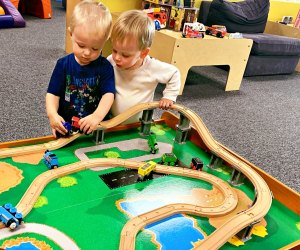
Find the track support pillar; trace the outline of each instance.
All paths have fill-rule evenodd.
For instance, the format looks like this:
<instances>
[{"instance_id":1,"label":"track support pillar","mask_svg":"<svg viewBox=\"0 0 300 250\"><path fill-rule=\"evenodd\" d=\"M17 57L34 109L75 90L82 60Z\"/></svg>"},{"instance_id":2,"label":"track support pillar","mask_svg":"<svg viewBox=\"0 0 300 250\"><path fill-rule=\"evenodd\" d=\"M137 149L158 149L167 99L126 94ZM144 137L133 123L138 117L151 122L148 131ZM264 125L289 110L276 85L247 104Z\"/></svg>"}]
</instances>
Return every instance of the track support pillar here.
<instances>
[{"instance_id":1,"label":"track support pillar","mask_svg":"<svg viewBox=\"0 0 300 250\"><path fill-rule=\"evenodd\" d=\"M245 228L241 230L241 231L236 234L236 235L241 241L245 242L251 239L252 238L251 236L251 232L253 228L254 225L260 222L258 221L256 221L252 223Z\"/></svg>"},{"instance_id":2,"label":"track support pillar","mask_svg":"<svg viewBox=\"0 0 300 250\"><path fill-rule=\"evenodd\" d=\"M176 130L175 142L180 143L184 143L186 141L187 137L188 134L191 128L190 127L190 120L182 114L180 112L180 115L179 124L176 125L177 129Z\"/></svg>"},{"instance_id":3,"label":"track support pillar","mask_svg":"<svg viewBox=\"0 0 300 250\"><path fill-rule=\"evenodd\" d=\"M218 168L222 165L222 160L223 162L222 158L219 157L214 154L212 154L208 166L209 167L213 169L217 169Z\"/></svg>"},{"instance_id":4,"label":"track support pillar","mask_svg":"<svg viewBox=\"0 0 300 250\"><path fill-rule=\"evenodd\" d=\"M150 135L151 125L153 121L152 116L153 118L153 109L148 109L150 110L144 110L142 116L142 118L140 118L141 124L141 134L145 136Z\"/></svg>"},{"instance_id":5,"label":"track support pillar","mask_svg":"<svg viewBox=\"0 0 300 250\"><path fill-rule=\"evenodd\" d=\"M233 169L232 173L231 178L229 181L232 185L237 186L241 185L245 182L243 182L245 175L244 177L243 173L236 169Z\"/></svg>"},{"instance_id":6,"label":"track support pillar","mask_svg":"<svg viewBox=\"0 0 300 250\"><path fill-rule=\"evenodd\" d=\"M94 137L95 143L96 145L103 144L104 142L104 130L100 129L98 131L97 129L94 133L95 139Z\"/></svg>"}]
</instances>

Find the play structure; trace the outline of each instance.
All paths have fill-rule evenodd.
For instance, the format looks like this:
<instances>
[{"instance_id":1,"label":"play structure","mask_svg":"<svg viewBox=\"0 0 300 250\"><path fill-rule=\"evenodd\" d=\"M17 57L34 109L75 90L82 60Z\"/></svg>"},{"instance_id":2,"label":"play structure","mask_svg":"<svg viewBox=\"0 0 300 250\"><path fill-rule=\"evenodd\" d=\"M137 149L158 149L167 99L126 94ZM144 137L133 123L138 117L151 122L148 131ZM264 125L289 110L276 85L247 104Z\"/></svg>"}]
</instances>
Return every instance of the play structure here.
<instances>
[{"instance_id":1,"label":"play structure","mask_svg":"<svg viewBox=\"0 0 300 250\"><path fill-rule=\"evenodd\" d=\"M0 28L4 28L25 27L25 21L21 14L22 13L33 15L40 18L47 19L52 17L52 13L51 0L0 0Z\"/></svg>"},{"instance_id":2,"label":"play structure","mask_svg":"<svg viewBox=\"0 0 300 250\"><path fill-rule=\"evenodd\" d=\"M29 14L44 19L48 19L52 17L52 13L51 0L11 0L11 1L14 5L16 8L20 9L20 12L23 13Z\"/></svg>"},{"instance_id":3,"label":"play structure","mask_svg":"<svg viewBox=\"0 0 300 250\"><path fill-rule=\"evenodd\" d=\"M1 173L0 198L3 203L13 204L22 215L25 223L13 231L5 227L5 223L0 223L0 248L28 243L29 239L34 244L48 244L48 248L58 246L62 249L82 249L88 245L90 249L118 249L122 250L145 249L206 249L232 249L232 246L246 245L247 249L257 249L257 243L261 248L286 249L289 244L299 246L299 206L300 196L262 171L251 163L216 141L211 135L200 117L189 108L176 104L173 109L181 114L179 118L168 112L164 113L160 120L152 121L153 110L160 106L157 102L136 105L113 119L101 122L95 134L88 136L79 133L54 140L50 137L24 141L0 144L0 161ZM46 150L51 150L60 162L58 168L48 170L44 165L43 158ZM150 153L147 137L156 132L156 141L159 151L154 154ZM127 125L118 125L130 117L142 111L143 115L140 122Z\"/></svg>"},{"instance_id":4,"label":"play structure","mask_svg":"<svg viewBox=\"0 0 300 250\"><path fill-rule=\"evenodd\" d=\"M0 15L0 28L6 28L21 27L25 27L25 21L18 10L17 7L14 6L10 0L0 0L0 6L3 10L2 15Z\"/></svg>"}]
</instances>

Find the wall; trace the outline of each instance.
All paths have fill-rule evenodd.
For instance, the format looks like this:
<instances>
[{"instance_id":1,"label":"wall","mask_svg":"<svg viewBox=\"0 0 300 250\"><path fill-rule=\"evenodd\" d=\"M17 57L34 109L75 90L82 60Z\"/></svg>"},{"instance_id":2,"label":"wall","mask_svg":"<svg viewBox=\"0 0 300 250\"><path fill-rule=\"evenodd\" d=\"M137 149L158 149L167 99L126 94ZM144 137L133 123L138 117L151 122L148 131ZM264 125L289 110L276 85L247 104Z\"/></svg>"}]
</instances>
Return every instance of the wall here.
<instances>
[{"instance_id":1,"label":"wall","mask_svg":"<svg viewBox=\"0 0 300 250\"><path fill-rule=\"evenodd\" d=\"M101 0L101 2L109 8L111 12L118 12L131 9L139 9L141 8L141 4L142 0Z\"/></svg>"},{"instance_id":2,"label":"wall","mask_svg":"<svg viewBox=\"0 0 300 250\"><path fill-rule=\"evenodd\" d=\"M281 21L283 16L293 16L293 19L294 21L296 17L298 12L300 9L300 1L296 2L296 1L291 2L283 1L271 1L270 4L270 10L268 18L268 20L273 21Z\"/></svg>"}]
</instances>

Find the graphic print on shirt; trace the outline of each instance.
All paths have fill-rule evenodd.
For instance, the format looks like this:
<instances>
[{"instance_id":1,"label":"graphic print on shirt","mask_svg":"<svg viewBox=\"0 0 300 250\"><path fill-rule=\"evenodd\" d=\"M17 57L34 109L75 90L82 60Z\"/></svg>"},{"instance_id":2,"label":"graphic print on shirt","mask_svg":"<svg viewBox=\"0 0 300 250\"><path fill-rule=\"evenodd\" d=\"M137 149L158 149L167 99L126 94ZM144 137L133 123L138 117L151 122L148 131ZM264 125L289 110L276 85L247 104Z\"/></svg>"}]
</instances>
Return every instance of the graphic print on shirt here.
<instances>
[{"instance_id":1,"label":"graphic print on shirt","mask_svg":"<svg viewBox=\"0 0 300 250\"><path fill-rule=\"evenodd\" d=\"M94 112L98 105L99 101L99 94L100 76L89 77L85 78L78 78L74 76L67 75L66 80L65 101L68 102L66 113L82 118Z\"/></svg>"}]
</instances>

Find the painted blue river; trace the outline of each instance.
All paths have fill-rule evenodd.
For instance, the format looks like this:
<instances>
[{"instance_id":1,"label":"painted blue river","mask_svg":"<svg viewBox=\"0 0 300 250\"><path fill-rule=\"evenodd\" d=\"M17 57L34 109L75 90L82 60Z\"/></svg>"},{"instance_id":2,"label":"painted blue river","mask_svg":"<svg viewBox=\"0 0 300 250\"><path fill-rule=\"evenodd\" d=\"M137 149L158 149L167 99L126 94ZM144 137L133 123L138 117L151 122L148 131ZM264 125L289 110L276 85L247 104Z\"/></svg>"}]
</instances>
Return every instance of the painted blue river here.
<instances>
[{"instance_id":1,"label":"painted blue river","mask_svg":"<svg viewBox=\"0 0 300 250\"><path fill-rule=\"evenodd\" d=\"M193 218L187 217L181 214L177 214L172 216L151 224L145 227L146 230L155 235L156 240L161 246L161 250L176 249L187 250L194 247L192 243L204 239L204 236L199 229L194 226L195 221ZM147 212L162 206L166 205L163 200L148 201L150 200L135 200L133 201L124 201L120 202L120 207L125 211L132 216L136 216L143 213Z\"/></svg>"}]
</instances>

